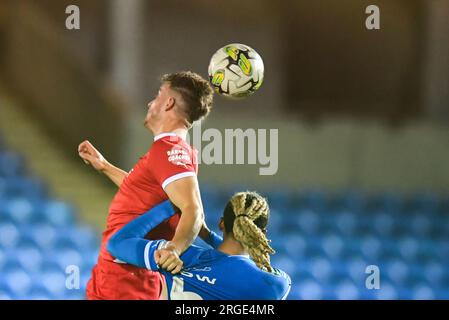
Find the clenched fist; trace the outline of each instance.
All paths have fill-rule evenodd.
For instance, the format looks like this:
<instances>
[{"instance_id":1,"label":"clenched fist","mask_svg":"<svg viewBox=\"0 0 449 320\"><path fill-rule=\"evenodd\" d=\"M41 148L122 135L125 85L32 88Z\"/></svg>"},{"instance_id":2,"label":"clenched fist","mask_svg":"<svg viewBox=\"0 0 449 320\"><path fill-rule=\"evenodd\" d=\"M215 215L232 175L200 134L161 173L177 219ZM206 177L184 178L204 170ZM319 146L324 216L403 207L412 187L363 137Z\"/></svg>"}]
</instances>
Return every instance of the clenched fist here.
<instances>
[{"instance_id":1,"label":"clenched fist","mask_svg":"<svg viewBox=\"0 0 449 320\"><path fill-rule=\"evenodd\" d=\"M108 163L104 157L102 155L89 141L85 140L78 146L78 150L79 156L83 159L86 164L91 165L97 170L99 171L103 171Z\"/></svg>"}]
</instances>

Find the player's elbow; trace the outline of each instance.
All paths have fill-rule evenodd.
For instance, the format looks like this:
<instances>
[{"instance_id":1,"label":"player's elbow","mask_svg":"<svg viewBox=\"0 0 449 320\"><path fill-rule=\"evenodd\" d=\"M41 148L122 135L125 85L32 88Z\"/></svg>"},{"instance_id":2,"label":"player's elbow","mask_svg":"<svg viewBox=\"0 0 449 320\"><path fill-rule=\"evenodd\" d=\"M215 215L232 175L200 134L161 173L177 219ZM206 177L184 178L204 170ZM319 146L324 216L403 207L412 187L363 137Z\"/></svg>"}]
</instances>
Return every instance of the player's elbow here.
<instances>
[{"instance_id":1,"label":"player's elbow","mask_svg":"<svg viewBox=\"0 0 449 320\"><path fill-rule=\"evenodd\" d=\"M202 215L203 215L203 211L200 205L195 203L191 203L183 205L179 208L182 214L188 215L189 216L195 219L201 219Z\"/></svg>"}]
</instances>

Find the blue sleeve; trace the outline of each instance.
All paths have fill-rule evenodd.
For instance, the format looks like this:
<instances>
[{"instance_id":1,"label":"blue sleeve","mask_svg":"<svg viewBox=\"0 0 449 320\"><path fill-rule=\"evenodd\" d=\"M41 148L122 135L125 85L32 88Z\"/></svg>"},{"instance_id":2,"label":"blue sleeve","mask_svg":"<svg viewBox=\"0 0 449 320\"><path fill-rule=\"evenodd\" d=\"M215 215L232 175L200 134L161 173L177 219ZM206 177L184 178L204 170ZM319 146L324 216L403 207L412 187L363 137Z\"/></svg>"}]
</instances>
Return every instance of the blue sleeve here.
<instances>
[{"instance_id":1,"label":"blue sleeve","mask_svg":"<svg viewBox=\"0 0 449 320\"><path fill-rule=\"evenodd\" d=\"M114 234L107 243L107 250L116 258L130 264L156 271L158 268L154 260L154 251L160 248L166 241L164 240L148 240L144 239L145 235L160 223L174 215L175 211L169 200L157 205L139 217L131 221Z\"/></svg>"},{"instance_id":2,"label":"blue sleeve","mask_svg":"<svg viewBox=\"0 0 449 320\"><path fill-rule=\"evenodd\" d=\"M209 237L207 239L203 239L206 243L215 249L216 249L220 246L223 241L222 237L213 231L210 231Z\"/></svg>"},{"instance_id":3,"label":"blue sleeve","mask_svg":"<svg viewBox=\"0 0 449 320\"><path fill-rule=\"evenodd\" d=\"M275 268L274 270L274 274L279 277L278 280L278 290L277 299L280 300L286 300L290 292L291 288L291 279L288 274L281 270Z\"/></svg>"}]
</instances>

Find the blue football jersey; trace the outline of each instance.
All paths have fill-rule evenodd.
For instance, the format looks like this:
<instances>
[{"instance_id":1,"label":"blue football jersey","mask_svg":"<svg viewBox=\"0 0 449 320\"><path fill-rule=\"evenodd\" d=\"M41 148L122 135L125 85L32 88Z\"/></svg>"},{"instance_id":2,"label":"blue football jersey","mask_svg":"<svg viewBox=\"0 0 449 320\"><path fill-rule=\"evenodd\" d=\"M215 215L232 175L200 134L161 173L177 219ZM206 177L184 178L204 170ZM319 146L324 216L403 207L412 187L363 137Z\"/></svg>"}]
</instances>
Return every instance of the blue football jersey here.
<instances>
[{"instance_id":1,"label":"blue football jersey","mask_svg":"<svg viewBox=\"0 0 449 320\"><path fill-rule=\"evenodd\" d=\"M175 213L169 202L164 202L127 224L112 237L108 244L108 249L113 256L124 262L152 270L161 272L165 277L167 285L168 298L175 300L195 300L199 299L210 300L276 300L285 299L290 291L291 283L290 277L284 272L277 269L273 272L267 272L259 269L249 256L241 255L228 255L213 248L204 248L192 245L180 256L184 264L180 273L175 275L159 268L154 259L154 252L164 246L166 240L147 240L143 238L150 230ZM212 232L211 237L207 243L216 248L221 243L221 238Z\"/></svg>"}]
</instances>

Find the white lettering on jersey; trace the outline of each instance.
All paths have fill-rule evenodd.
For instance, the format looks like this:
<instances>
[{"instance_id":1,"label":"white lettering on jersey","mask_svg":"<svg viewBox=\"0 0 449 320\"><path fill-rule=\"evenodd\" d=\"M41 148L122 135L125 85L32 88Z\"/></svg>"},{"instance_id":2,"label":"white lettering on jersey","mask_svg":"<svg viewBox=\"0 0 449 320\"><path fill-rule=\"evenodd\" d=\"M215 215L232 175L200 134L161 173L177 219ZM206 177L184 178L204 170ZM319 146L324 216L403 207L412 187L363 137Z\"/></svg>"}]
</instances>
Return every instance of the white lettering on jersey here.
<instances>
[{"instance_id":1,"label":"white lettering on jersey","mask_svg":"<svg viewBox=\"0 0 449 320\"><path fill-rule=\"evenodd\" d=\"M186 163L190 163L191 162L191 158L189 152L179 147L175 146L172 150L167 151L168 161L176 165L181 165L186 167Z\"/></svg>"},{"instance_id":2,"label":"white lettering on jersey","mask_svg":"<svg viewBox=\"0 0 449 320\"><path fill-rule=\"evenodd\" d=\"M209 277L205 276L201 276L197 274L193 275L195 274L185 271L181 271L181 274L186 277L191 278L196 277L196 279L202 282L206 282L210 284L214 285L216 281L216 278L210 279Z\"/></svg>"}]
</instances>

